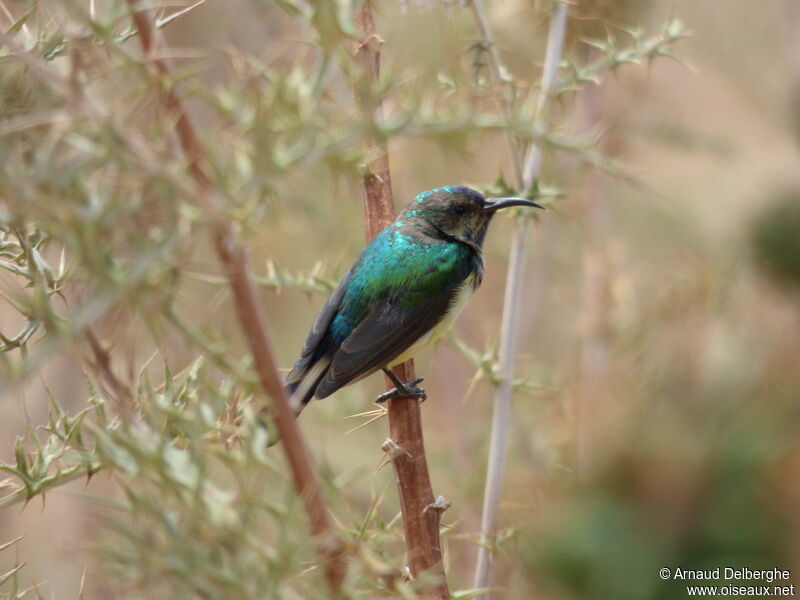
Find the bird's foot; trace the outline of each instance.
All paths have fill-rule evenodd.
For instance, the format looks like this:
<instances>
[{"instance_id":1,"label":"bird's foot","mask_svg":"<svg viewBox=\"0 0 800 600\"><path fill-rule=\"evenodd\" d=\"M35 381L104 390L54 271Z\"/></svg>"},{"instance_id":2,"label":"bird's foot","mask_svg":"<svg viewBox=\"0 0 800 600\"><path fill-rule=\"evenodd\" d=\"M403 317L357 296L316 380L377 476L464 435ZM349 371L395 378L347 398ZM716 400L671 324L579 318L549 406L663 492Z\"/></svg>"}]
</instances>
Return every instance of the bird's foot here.
<instances>
[{"instance_id":1,"label":"bird's foot","mask_svg":"<svg viewBox=\"0 0 800 600\"><path fill-rule=\"evenodd\" d=\"M383 403L387 400L393 398L414 398L418 399L422 402L427 398L425 390L421 387L417 387L417 384L424 380L420 377L406 383L401 383L394 388L378 396L375 401L377 403Z\"/></svg>"},{"instance_id":2,"label":"bird's foot","mask_svg":"<svg viewBox=\"0 0 800 600\"><path fill-rule=\"evenodd\" d=\"M380 395L376 398L375 402L380 404L392 398L415 398L423 402L427 397L425 390L417 385L422 382L425 378L419 377L405 383L401 382L390 369L383 369L386 374L394 384L394 388Z\"/></svg>"}]
</instances>

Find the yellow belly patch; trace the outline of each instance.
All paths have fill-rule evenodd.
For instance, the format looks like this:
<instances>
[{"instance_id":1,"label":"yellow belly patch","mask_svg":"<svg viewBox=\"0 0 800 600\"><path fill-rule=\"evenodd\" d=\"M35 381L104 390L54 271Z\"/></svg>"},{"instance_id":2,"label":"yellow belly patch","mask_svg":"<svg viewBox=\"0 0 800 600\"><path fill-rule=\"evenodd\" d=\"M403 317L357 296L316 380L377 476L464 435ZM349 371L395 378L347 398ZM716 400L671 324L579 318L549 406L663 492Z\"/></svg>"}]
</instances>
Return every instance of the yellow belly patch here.
<instances>
[{"instance_id":1,"label":"yellow belly patch","mask_svg":"<svg viewBox=\"0 0 800 600\"><path fill-rule=\"evenodd\" d=\"M390 368L410 359L423 350L427 348L437 341L452 325L454 321L463 309L467 302L474 292L475 289L473 284L474 276L470 275L463 283L458 290L456 299L450 309L441 321L426 333L421 336L415 343L399 356L389 363Z\"/></svg>"}]
</instances>

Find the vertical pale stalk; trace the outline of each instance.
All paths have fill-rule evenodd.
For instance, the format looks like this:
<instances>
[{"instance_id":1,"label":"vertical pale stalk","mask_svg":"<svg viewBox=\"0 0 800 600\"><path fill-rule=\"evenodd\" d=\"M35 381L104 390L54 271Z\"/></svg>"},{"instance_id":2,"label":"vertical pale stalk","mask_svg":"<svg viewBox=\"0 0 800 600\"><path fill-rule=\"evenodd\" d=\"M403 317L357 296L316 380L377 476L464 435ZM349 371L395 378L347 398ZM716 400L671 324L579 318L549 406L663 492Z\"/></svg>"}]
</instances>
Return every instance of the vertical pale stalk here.
<instances>
[{"instance_id":1,"label":"vertical pale stalk","mask_svg":"<svg viewBox=\"0 0 800 600\"><path fill-rule=\"evenodd\" d=\"M342 543L325 504L312 460L289 403L276 363L267 331L266 320L249 268L245 249L237 242L232 224L215 201L215 191L208 173L208 165L206 153L186 108L173 87L161 91L161 100L176 119L176 132L182 150L188 160L189 174L200 194L195 200L211 210L214 223L216 251L228 280L233 297L237 316L249 346L262 389L272 400L270 407L295 484L310 522L310 528L318 543L318 552L322 561L325 575L333 597L340 597L346 566ZM152 16L140 0L128 0L132 15L146 59L160 76L170 80L171 66L163 57L167 54L161 44Z\"/></svg>"},{"instance_id":2,"label":"vertical pale stalk","mask_svg":"<svg viewBox=\"0 0 800 600\"><path fill-rule=\"evenodd\" d=\"M403 521L409 572L414 579L423 574L434 577L436 583L420 592L420 597L442 600L450 598L444 571L439 531L441 514L446 507L446 503L434 501L425 452L420 405L416 398L393 398L388 401L389 435L391 441L385 447L394 468ZM368 241L394 220L394 210L386 140L374 139L367 145L367 156L371 157L362 180L362 191L366 236ZM362 108L379 121L382 117L381 102L373 97L371 89L379 77L381 40L377 37L370 3L366 2L357 7L356 23L364 35L353 55L364 68L362 80L356 83L356 96ZM408 361L394 368L394 372L401 381L409 381L415 378L414 361ZM387 391L395 385L386 377Z\"/></svg>"},{"instance_id":3,"label":"vertical pale stalk","mask_svg":"<svg viewBox=\"0 0 800 600\"><path fill-rule=\"evenodd\" d=\"M492 428L481 525L481 540L473 584L473 588L487 588L491 582L492 552L497 530L497 518L507 454L507 445L511 420L511 405L512 387L515 371L515 362L519 341L523 278L526 256L527 219L519 219L513 235L506 284L497 374L500 380L495 393ZM561 58L566 28L568 6L564 1L556 6L550 22L545 60L536 108L536 121L539 125L544 122L548 98L556 82L557 70ZM517 183L523 191L529 189L540 171L542 148L540 143L532 142L525 159L521 179ZM486 43L493 44L492 39L485 39Z\"/></svg>"}]
</instances>

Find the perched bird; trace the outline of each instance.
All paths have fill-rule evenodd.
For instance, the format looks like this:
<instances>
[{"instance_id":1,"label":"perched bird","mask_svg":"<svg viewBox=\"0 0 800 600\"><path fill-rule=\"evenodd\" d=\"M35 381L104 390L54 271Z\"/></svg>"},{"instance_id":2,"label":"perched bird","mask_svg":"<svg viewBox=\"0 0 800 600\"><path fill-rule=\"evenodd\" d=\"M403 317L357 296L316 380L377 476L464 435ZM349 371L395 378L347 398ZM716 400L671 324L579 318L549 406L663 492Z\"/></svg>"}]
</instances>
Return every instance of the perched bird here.
<instances>
[{"instance_id":1,"label":"perched bird","mask_svg":"<svg viewBox=\"0 0 800 600\"><path fill-rule=\"evenodd\" d=\"M407 360L432 343L448 328L482 280L483 266L482 246L489 223L497 210L512 206L544 207L532 201L519 198L487 198L477 191L461 186L449 186L422 192L404 208L394 223L379 233L367 246L331 295L314 322L298 360L286 378L287 391L292 397L297 415L312 398L325 398L344 386L359 380L381 369L391 378L396 388L378 397L377 402L399 396L425 399L425 391L417 386L423 378L408 382L400 382L388 368Z\"/></svg>"}]
</instances>

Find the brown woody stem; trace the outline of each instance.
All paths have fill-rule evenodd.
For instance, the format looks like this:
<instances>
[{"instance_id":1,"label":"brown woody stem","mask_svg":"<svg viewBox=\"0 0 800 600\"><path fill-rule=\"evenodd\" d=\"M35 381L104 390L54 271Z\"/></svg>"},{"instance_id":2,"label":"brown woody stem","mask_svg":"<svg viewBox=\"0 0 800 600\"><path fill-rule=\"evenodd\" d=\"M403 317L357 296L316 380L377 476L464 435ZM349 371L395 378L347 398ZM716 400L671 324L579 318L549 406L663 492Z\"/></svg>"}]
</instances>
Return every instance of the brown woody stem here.
<instances>
[{"instance_id":1,"label":"brown woody stem","mask_svg":"<svg viewBox=\"0 0 800 600\"><path fill-rule=\"evenodd\" d=\"M397 451L390 453L396 479L403 520L409 571L413 579L423 574L435 577L435 584L421 592L425 598L450 599L443 566L439 529L443 507L435 503L426 460L420 408L418 400L409 398L393 398L388 401L389 435ZM362 182L362 196L364 209L366 237L368 241L394 220L394 210L386 141L381 139L373 139L366 148L369 159ZM367 118L381 119L381 103L371 91L379 76L381 39L376 35L371 6L366 2L359 5L356 14L356 23L364 36L354 52L354 58L363 66L364 74L354 90ZM392 369L399 379L405 383L415 378L414 361L408 361ZM386 377L387 391L395 385Z\"/></svg>"},{"instance_id":2,"label":"brown woody stem","mask_svg":"<svg viewBox=\"0 0 800 600\"><path fill-rule=\"evenodd\" d=\"M162 91L163 104L175 115L177 133L182 150L189 162L189 173L204 197L195 200L211 211L214 221L216 251L225 271L234 300L237 316L251 351L261 386L272 401L270 407L295 484L308 516L312 533L318 540L318 549L324 564L326 578L334 596L340 596L346 567L343 545L325 504L312 460L296 422L278 372L267 330L267 322L250 273L245 248L237 242L233 226L215 200L215 193L207 169L206 152L197 135L196 130L183 103L171 86ZM159 76L170 76L171 68L159 40L159 34L152 17L139 0L128 0L146 58Z\"/></svg>"}]
</instances>

